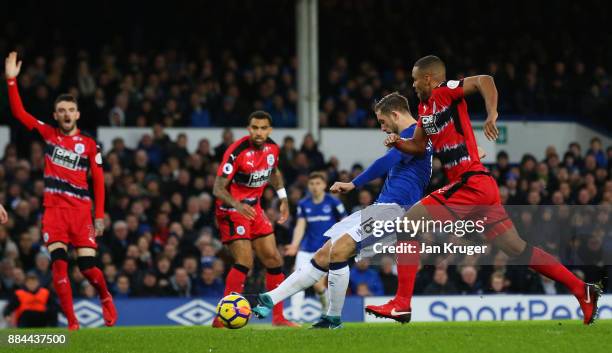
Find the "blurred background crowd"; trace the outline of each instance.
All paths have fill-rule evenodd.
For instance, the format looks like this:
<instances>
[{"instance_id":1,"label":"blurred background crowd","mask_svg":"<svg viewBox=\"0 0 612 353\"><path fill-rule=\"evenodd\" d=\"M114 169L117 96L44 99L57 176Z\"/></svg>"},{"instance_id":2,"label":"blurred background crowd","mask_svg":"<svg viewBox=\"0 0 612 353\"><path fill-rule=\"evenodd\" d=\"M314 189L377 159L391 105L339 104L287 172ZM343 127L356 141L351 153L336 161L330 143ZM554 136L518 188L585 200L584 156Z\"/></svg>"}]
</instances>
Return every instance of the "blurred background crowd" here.
<instances>
[{"instance_id":1,"label":"blurred background crowd","mask_svg":"<svg viewBox=\"0 0 612 353\"><path fill-rule=\"evenodd\" d=\"M206 139L199 140L198 149L191 153L186 149L187 137L183 135L172 141L158 124L150 134L144 134L136 149L127 148L123 140L118 137L105 153L106 213L107 231L99 241L101 265L116 297L161 296L221 296L224 274L231 263L229 255L221 245L214 218L213 184L220 156L236 137L226 130L223 143L212 147ZM567 151L546 150L547 159L540 161L527 154L519 165L509 164L505 152L498 153L497 163L489 166L499 183L502 199L512 213L512 205L551 205L532 212L522 208L515 218L522 235L553 253L588 281L598 279L611 268L604 266L612 254L612 237L608 207L612 205L612 184L609 161L612 157L612 147L604 149L599 140L594 139L590 146L570 145ZM0 202L8 207L10 218L8 225L0 226L0 295L5 296L24 281L24 273L35 272L45 286L50 282L49 257L42 243L40 231L43 160L42 144L33 142L29 158L19 158L14 144L7 147L0 168ZM507 258L494 252L494 260L472 257L456 266L425 266L419 274L415 293L481 293L485 292L548 293L563 290L543 278L537 277L524 267L507 266ZM331 181L350 181L364 168L356 164L349 170L339 170L337 161L322 154L312 136L306 135L301 143L287 137L281 142L280 167L285 177L291 208L291 220L285 225L275 224L275 232L281 253L291 239L298 200L305 196L308 172L324 170ZM378 266L372 266L365 260L355 265L351 277L351 293L359 295L393 294L396 286L393 258L387 258ZM353 212L372 203L382 186L381 178L363 188L341 196L346 209ZM597 205L590 217L579 222L570 217L562 221L558 211L559 205L587 207ZM96 293L74 265L71 273L76 296L92 297ZM274 190L267 188L262 199L263 206L271 221L278 218L278 202ZM434 190L445 183L439 161L435 159L429 190ZM256 265L248 284L254 291L263 287L263 272ZM293 259L286 257L285 272L291 272Z\"/></svg>"}]
</instances>

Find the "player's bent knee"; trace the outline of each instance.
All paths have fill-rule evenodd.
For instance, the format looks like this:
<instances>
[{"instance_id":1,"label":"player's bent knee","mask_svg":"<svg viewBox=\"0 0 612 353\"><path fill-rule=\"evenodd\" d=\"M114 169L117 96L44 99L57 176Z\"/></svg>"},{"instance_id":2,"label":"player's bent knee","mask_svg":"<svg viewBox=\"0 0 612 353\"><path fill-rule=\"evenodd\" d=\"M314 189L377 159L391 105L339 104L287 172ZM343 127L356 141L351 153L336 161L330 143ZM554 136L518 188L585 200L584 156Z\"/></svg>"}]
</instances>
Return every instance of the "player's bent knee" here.
<instances>
[{"instance_id":1,"label":"player's bent knee","mask_svg":"<svg viewBox=\"0 0 612 353\"><path fill-rule=\"evenodd\" d=\"M87 270L96 266L96 258L93 256L79 256L77 259L77 263L80 270L83 271Z\"/></svg>"},{"instance_id":2,"label":"player's bent knee","mask_svg":"<svg viewBox=\"0 0 612 353\"><path fill-rule=\"evenodd\" d=\"M58 248L50 252L51 260L52 263L56 261L64 261L68 262L68 254L65 248Z\"/></svg>"},{"instance_id":3,"label":"player's bent knee","mask_svg":"<svg viewBox=\"0 0 612 353\"><path fill-rule=\"evenodd\" d=\"M63 249L66 253L67 251L67 245L61 242L54 242L52 243L47 245L47 249L48 249L50 253L57 249Z\"/></svg>"}]
</instances>

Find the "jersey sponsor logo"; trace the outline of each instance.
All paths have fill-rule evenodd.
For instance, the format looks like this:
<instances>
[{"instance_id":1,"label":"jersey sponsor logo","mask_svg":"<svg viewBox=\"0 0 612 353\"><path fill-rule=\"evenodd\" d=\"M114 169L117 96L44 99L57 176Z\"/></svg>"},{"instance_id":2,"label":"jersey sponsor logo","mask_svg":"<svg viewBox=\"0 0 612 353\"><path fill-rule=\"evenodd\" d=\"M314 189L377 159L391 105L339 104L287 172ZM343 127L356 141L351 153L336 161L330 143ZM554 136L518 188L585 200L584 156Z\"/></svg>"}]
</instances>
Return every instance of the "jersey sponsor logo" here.
<instances>
[{"instance_id":1,"label":"jersey sponsor logo","mask_svg":"<svg viewBox=\"0 0 612 353\"><path fill-rule=\"evenodd\" d=\"M331 216L327 215L328 216L323 215L321 216L319 216L307 217L306 220L308 223L317 222L326 222L331 220Z\"/></svg>"},{"instance_id":2,"label":"jersey sponsor logo","mask_svg":"<svg viewBox=\"0 0 612 353\"><path fill-rule=\"evenodd\" d=\"M269 166L273 166L275 162L275 158L273 154L268 154L267 157L267 162Z\"/></svg>"},{"instance_id":3,"label":"jersey sponsor logo","mask_svg":"<svg viewBox=\"0 0 612 353\"><path fill-rule=\"evenodd\" d=\"M231 163L225 163L223 167L223 173L228 175L232 173L233 171L233 167Z\"/></svg>"},{"instance_id":4,"label":"jersey sponsor logo","mask_svg":"<svg viewBox=\"0 0 612 353\"><path fill-rule=\"evenodd\" d=\"M425 131L427 135L431 135L436 134L440 131L439 130L435 123L436 120L434 115L430 115L426 116L421 116L423 128Z\"/></svg>"},{"instance_id":5,"label":"jersey sponsor logo","mask_svg":"<svg viewBox=\"0 0 612 353\"><path fill-rule=\"evenodd\" d=\"M247 186L252 187L259 187L265 185L268 181L271 174L272 170L273 169L269 168L268 169L256 171L250 174L250 177L248 183L247 181Z\"/></svg>"},{"instance_id":6,"label":"jersey sponsor logo","mask_svg":"<svg viewBox=\"0 0 612 353\"><path fill-rule=\"evenodd\" d=\"M51 158L52 162L55 164L71 170L77 170L80 158L78 154L65 149L58 146L56 146L53 151Z\"/></svg>"},{"instance_id":7,"label":"jersey sponsor logo","mask_svg":"<svg viewBox=\"0 0 612 353\"><path fill-rule=\"evenodd\" d=\"M245 227L243 226L238 226L236 229L236 233L239 235L244 235L245 233Z\"/></svg>"},{"instance_id":8,"label":"jersey sponsor logo","mask_svg":"<svg viewBox=\"0 0 612 353\"><path fill-rule=\"evenodd\" d=\"M460 81L456 80L449 80L447 83L447 87L450 89L454 89L458 87L460 83Z\"/></svg>"},{"instance_id":9,"label":"jersey sponsor logo","mask_svg":"<svg viewBox=\"0 0 612 353\"><path fill-rule=\"evenodd\" d=\"M77 143L74 148L74 149L77 154L83 154L85 152L85 148L84 144L80 143Z\"/></svg>"}]
</instances>

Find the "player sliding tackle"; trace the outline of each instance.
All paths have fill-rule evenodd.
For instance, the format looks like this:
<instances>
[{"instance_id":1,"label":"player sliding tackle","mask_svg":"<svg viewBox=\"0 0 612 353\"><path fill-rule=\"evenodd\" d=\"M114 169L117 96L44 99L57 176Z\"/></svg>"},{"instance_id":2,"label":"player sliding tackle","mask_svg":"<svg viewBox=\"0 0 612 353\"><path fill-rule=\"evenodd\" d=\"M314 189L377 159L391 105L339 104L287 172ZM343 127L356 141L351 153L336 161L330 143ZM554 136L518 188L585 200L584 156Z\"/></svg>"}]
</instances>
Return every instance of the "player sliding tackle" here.
<instances>
[{"instance_id":1,"label":"player sliding tackle","mask_svg":"<svg viewBox=\"0 0 612 353\"><path fill-rule=\"evenodd\" d=\"M340 317L349 280L348 260L356 253L357 245L367 234L363 226L371 222L370 218L378 220L392 220L402 216L406 209L421 198L431 176L431 148L427 148L419 157L401 152L395 148L390 148L386 154L378 159L350 183L336 182L331 188L332 192L348 192L373 180L387 174L383 188L375 204L353 214L332 226L324 235L330 238L315 254L310 262L305 264L292 274L277 288L258 296L259 305L253 309L254 314L260 318L268 316L273 306L294 294L315 284L328 273L328 289L330 304L327 313L323 315L318 323L314 324L312 328L338 328L343 326ZM388 95L378 102L375 108L382 132L400 134L404 139L413 136L417 123L411 114L407 99L396 92ZM414 276L418 268L418 259L405 267L404 276ZM405 293L412 293L414 281L406 277L400 282Z\"/></svg>"},{"instance_id":2,"label":"player sliding tackle","mask_svg":"<svg viewBox=\"0 0 612 353\"><path fill-rule=\"evenodd\" d=\"M409 219L442 219L446 220L486 218L485 235L496 246L512 258L516 264L528 265L531 269L565 285L577 299L581 307L585 324L593 323L597 314L597 302L602 289L596 284L585 284L552 256L544 251L527 243L521 238L502 206L497 185L494 179L480 161L464 96L477 92L483 96L486 104L487 116L484 126L484 133L489 140L495 140L499 134L496 126L498 93L491 76L476 76L457 81L447 81L444 63L437 56L427 56L418 60L413 67L414 88L420 100L418 126L411 140L395 134L388 135L384 145L394 147L403 152L418 155L425 153L431 141L435 153L440 159L450 184L432 193L414 205L404 216ZM411 293L401 291L399 286L396 297L384 306L367 306L366 311L376 315L403 321L403 317L397 317L394 313L408 311ZM414 283L414 277L407 277L403 266L398 266L398 278L400 283L407 278ZM404 238L406 234L398 234L398 243L412 238Z\"/></svg>"},{"instance_id":3,"label":"player sliding tackle","mask_svg":"<svg viewBox=\"0 0 612 353\"><path fill-rule=\"evenodd\" d=\"M44 198L44 212L42 222L43 239L51 255L53 284L70 330L75 330L80 327L73 308L72 293L68 275L68 243L76 248L78 266L81 272L98 292L102 304L104 321L107 326L113 326L118 318L102 272L96 265L96 245L95 237L102 235L104 230L104 181L100 149L95 140L78 129L76 123L80 115L75 97L64 94L56 98L54 117L60 128L52 127L33 117L25 111L19 95L16 78L20 72L21 61L17 62L17 53L11 52L5 62L5 73L7 81L10 106L13 115L29 130L36 130L45 141ZM95 229L92 223L91 214L92 202L88 188L87 175L91 171L95 200Z\"/></svg>"}]
</instances>

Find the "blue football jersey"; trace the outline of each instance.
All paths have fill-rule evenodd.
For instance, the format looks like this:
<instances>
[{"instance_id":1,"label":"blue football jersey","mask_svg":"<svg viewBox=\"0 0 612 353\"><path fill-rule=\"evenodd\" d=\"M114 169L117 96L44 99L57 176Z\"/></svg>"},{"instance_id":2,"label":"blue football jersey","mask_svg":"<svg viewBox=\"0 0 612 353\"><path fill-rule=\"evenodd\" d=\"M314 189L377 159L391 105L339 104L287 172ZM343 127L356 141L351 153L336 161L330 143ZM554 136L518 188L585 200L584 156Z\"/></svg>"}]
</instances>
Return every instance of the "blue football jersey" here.
<instances>
[{"instance_id":1,"label":"blue football jersey","mask_svg":"<svg viewBox=\"0 0 612 353\"><path fill-rule=\"evenodd\" d=\"M315 252L328 240L323 234L337 222L347 215L344 207L340 200L326 193L323 199L320 203L316 204L311 196L306 197L299 202L297 209L297 218L304 218L306 222L306 227L304 236L300 245L300 250L308 252Z\"/></svg>"}]
</instances>

